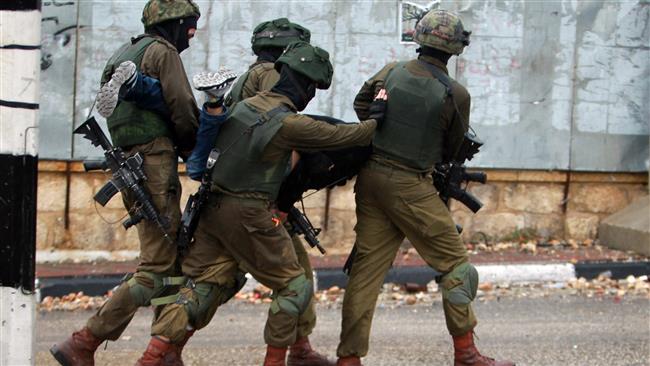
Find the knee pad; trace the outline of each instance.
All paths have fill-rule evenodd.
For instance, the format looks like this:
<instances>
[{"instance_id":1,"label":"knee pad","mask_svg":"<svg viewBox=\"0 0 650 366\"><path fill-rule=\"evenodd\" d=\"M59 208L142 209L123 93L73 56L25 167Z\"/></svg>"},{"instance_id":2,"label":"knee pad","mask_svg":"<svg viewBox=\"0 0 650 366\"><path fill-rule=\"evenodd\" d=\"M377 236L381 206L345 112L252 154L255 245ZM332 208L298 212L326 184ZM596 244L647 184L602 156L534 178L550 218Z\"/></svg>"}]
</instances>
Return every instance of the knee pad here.
<instances>
[{"instance_id":1,"label":"knee pad","mask_svg":"<svg viewBox=\"0 0 650 366\"><path fill-rule=\"evenodd\" d=\"M465 305L471 303L476 296L478 285L478 273L475 267L467 261L457 266L450 272L441 277L441 284L443 300L449 301L450 303L458 305Z\"/></svg>"},{"instance_id":2,"label":"knee pad","mask_svg":"<svg viewBox=\"0 0 650 366\"><path fill-rule=\"evenodd\" d=\"M208 324L218 307L230 300L243 287L246 282L245 272L238 272L232 282L225 285L220 285L201 282L194 284L193 288L184 287L179 293L177 303L183 304L184 308L187 313L191 324L198 330Z\"/></svg>"},{"instance_id":3,"label":"knee pad","mask_svg":"<svg viewBox=\"0 0 650 366\"><path fill-rule=\"evenodd\" d=\"M132 298L137 305L141 307L150 305L150 302L153 297L162 290L162 277L164 276L150 272L144 272L140 271L135 273L127 275L124 280L128 286Z\"/></svg>"},{"instance_id":4,"label":"knee pad","mask_svg":"<svg viewBox=\"0 0 650 366\"><path fill-rule=\"evenodd\" d=\"M278 291L274 291L273 296L273 300L271 304L270 311L274 314L282 311L296 317L302 314L306 310L313 295L313 285L311 281L307 279L305 275L301 273L301 275L291 280L286 287Z\"/></svg>"}]
</instances>

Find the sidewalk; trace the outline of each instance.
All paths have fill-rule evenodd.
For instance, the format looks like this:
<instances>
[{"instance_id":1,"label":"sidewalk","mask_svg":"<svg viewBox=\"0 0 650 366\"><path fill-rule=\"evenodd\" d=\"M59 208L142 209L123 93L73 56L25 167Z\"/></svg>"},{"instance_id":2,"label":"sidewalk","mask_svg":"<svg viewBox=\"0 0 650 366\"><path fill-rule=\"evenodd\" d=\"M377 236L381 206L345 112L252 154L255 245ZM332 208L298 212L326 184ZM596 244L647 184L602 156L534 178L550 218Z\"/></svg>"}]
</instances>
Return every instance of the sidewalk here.
<instances>
[{"instance_id":1,"label":"sidewalk","mask_svg":"<svg viewBox=\"0 0 650 366\"><path fill-rule=\"evenodd\" d=\"M596 246L572 248L557 246L524 247L501 249L490 247L470 252L470 260L478 269L482 282L506 283L537 282L558 282L567 281L575 277L595 278L602 272L610 271L612 278L625 278L630 275L638 276L650 274L650 262L645 257ZM119 262L102 260L92 262L76 263L37 263L36 274L41 292L41 296L59 296L74 292L82 291L88 295L102 295L120 282L125 273L134 272L138 261L132 260ZM410 283L422 286L433 280L437 273L429 267L412 248L399 252L385 281L402 284ZM346 255L335 255L319 256L313 255L310 259L316 275L318 287L322 289L334 286L345 287L347 280L341 269L346 259Z\"/></svg>"}]
</instances>

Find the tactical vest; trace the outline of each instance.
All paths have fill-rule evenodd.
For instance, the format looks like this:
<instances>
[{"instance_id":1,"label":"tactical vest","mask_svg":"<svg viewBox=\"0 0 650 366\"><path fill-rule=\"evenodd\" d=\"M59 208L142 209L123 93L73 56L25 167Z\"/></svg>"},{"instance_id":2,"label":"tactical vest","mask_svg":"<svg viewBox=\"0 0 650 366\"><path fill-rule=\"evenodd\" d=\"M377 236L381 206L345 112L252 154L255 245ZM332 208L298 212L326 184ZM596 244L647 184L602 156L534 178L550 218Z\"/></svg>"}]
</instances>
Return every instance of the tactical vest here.
<instances>
[{"instance_id":1,"label":"tactical vest","mask_svg":"<svg viewBox=\"0 0 650 366\"><path fill-rule=\"evenodd\" d=\"M129 146L146 143L151 141L157 137L164 136L171 136L169 119L154 112L138 108L134 102L120 101L114 111L112 115L107 118L107 123L113 144L119 147ZM122 46L109 60L103 71L102 78L102 84L109 81L112 74L117 67L123 62L129 60L133 61L139 70L146 49L157 40L149 35L144 35L136 38Z\"/></svg>"},{"instance_id":2,"label":"tactical vest","mask_svg":"<svg viewBox=\"0 0 650 366\"><path fill-rule=\"evenodd\" d=\"M287 107L281 106L264 113L260 113L244 102L236 105L221 129L216 142L216 148L222 152L213 170L212 177L212 183L232 193L261 193L267 196L272 202L276 199L280 186L287 172L291 152L288 150L285 155L277 161L262 161L262 154L269 142L281 127L281 121L288 115L293 114Z\"/></svg>"},{"instance_id":3,"label":"tactical vest","mask_svg":"<svg viewBox=\"0 0 650 366\"><path fill-rule=\"evenodd\" d=\"M442 154L445 143L446 133L439 122L440 115L447 92L445 86L436 79L432 78L415 76L406 69L406 62L400 62L390 72L385 82L385 88L389 97L389 102L385 119L380 129L376 131L372 142L374 152L378 154L400 162L411 168L423 171L430 171L434 164L442 160Z\"/></svg>"},{"instance_id":4,"label":"tactical vest","mask_svg":"<svg viewBox=\"0 0 650 366\"><path fill-rule=\"evenodd\" d=\"M225 105L230 108L242 100L254 95L244 96L243 94L243 90L246 83L252 70L260 67L264 68L267 64L271 64L273 71L273 63L267 62L262 62L255 65L248 70L239 77L233 86L225 101ZM255 92L259 92L263 90L258 90Z\"/></svg>"}]
</instances>

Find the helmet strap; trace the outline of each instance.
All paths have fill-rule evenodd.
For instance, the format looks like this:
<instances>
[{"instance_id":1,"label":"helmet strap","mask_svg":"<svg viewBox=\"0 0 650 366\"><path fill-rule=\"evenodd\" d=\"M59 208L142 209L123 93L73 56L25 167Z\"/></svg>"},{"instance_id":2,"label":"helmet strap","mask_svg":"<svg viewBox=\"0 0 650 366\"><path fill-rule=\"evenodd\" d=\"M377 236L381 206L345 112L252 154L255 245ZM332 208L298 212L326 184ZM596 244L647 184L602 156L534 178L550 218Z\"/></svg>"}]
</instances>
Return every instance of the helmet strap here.
<instances>
[{"instance_id":1,"label":"helmet strap","mask_svg":"<svg viewBox=\"0 0 650 366\"><path fill-rule=\"evenodd\" d=\"M420 55L429 56L434 58L446 64L451 56L452 56L452 54L427 46L424 45L417 49L416 48L416 52L420 54Z\"/></svg>"}]
</instances>

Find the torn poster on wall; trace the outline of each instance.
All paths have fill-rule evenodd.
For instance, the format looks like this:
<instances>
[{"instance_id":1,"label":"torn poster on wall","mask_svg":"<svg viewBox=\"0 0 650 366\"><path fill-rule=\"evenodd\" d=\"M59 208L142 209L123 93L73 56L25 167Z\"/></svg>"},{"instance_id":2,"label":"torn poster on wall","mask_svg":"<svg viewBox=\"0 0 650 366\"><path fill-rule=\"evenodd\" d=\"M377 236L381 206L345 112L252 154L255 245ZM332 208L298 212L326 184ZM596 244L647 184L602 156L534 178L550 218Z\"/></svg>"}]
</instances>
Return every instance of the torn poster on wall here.
<instances>
[{"instance_id":1,"label":"torn poster on wall","mask_svg":"<svg viewBox=\"0 0 650 366\"><path fill-rule=\"evenodd\" d=\"M431 2L425 6L409 1L398 1L398 11L399 27L400 43L405 44L410 44L415 43L414 40L415 27L418 21L430 10L439 8L440 0L436 0Z\"/></svg>"}]
</instances>

